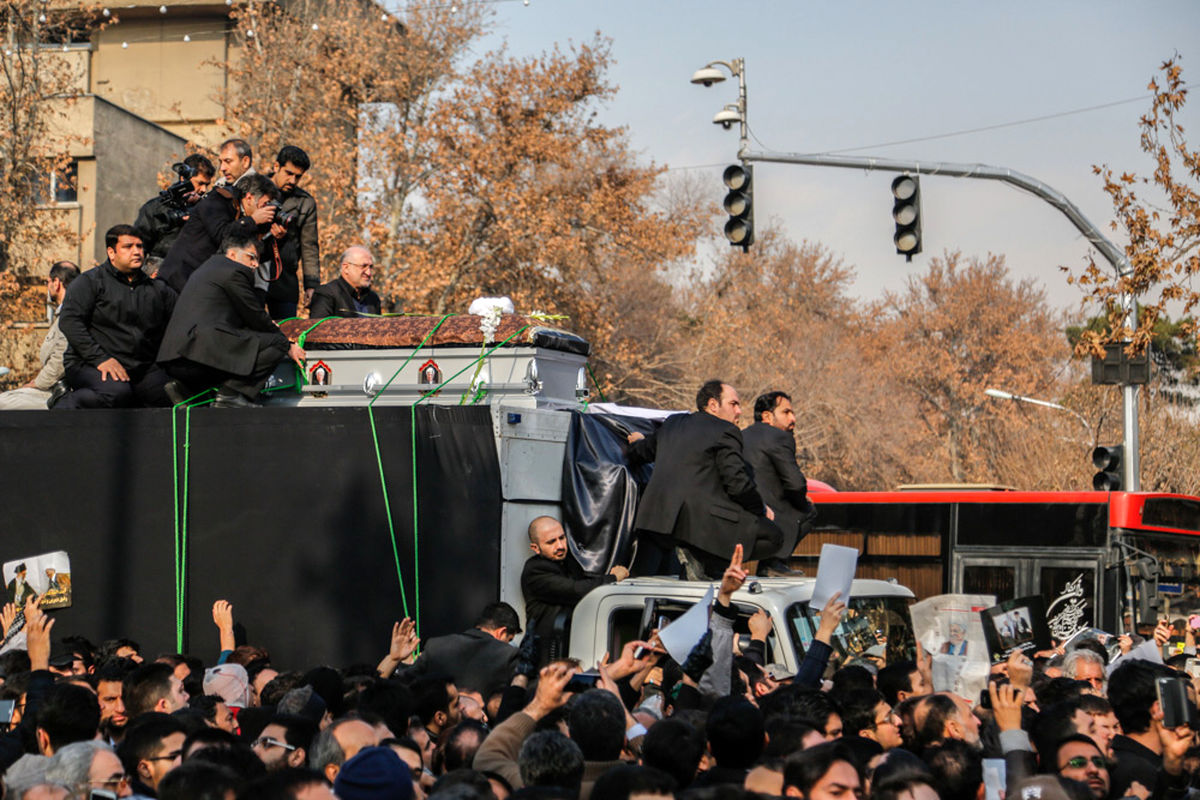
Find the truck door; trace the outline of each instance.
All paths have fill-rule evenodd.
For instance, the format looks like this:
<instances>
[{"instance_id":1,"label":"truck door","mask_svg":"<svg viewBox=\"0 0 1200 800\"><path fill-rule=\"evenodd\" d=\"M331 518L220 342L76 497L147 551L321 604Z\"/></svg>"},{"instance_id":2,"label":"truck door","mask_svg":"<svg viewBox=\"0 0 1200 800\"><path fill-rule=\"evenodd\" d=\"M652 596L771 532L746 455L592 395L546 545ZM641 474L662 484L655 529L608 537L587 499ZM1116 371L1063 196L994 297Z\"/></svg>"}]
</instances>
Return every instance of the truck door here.
<instances>
[{"instance_id":1,"label":"truck door","mask_svg":"<svg viewBox=\"0 0 1200 800\"><path fill-rule=\"evenodd\" d=\"M954 555L952 589L955 593L995 595L998 602L1036 595L1043 597L1047 611L1047 622L1053 637L1063 640L1081 628L1095 626L1098 622L1098 582L1102 553L1098 551L1082 554L1077 552L1027 556L992 551L988 552L961 552Z\"/></svg>"}]
</instances>

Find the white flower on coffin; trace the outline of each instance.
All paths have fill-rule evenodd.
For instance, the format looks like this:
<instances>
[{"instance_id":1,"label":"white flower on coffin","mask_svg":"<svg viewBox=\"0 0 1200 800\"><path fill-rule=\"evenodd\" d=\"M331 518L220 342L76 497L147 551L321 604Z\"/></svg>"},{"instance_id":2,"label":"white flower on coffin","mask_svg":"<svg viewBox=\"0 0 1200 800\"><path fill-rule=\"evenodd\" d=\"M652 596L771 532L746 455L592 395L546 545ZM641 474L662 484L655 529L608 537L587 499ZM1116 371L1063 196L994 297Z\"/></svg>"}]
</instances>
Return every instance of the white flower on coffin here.
<instances>
[{"instance_id":1,"label":"white flower on coffin","mask_svg":"<svg viewBox=\"0 0 1200 800\"><path fill-rule=\"evenodd\" d=\"M513 302L508 296L500 297L485 297L475 299L470 305L468 313L474 315L480 316L480 328L485 344L493 342L502 314L512 314L516 311Z\"/></svg>"}]
</instances>

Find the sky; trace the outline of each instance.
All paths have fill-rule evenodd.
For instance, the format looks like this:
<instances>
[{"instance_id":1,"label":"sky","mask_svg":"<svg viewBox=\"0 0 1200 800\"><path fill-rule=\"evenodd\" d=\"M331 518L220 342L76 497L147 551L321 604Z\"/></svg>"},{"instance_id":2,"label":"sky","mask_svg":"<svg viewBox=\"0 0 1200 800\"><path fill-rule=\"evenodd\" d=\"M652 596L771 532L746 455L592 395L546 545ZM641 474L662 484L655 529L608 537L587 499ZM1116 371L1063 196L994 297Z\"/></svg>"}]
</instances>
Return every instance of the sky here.
<instances>
[{"instance_id":1,"label":"sky","mask_svg":"<svg viewBox=\"0 0 1200 800\"><path fill-rule=\"evenodd\" d=\"M697 173L711 184L714 208L725 195L720 172L736 160L737 132L710 123L713 115L737 96L735 80L704 88L688 83L693 72L713 60L745 59L752 150L813 154L861 147L852 154L927 161L975 162L1007 167L1041 180L1066 195L1119 245L1120 234L1109 230L1113 210L1092 165L1149 173L1153 166L1139 148L1138 119L1149 107L1147 84L1165 59L1180 54L1186 80L1200 86L1200 3L1195 0L966 3L803 2L799 0L640 0L504 0L494 3L495 29L482 49L505 43L513 55L530 55L601 34L610 38L615 61L608 78L620 90L600 111L598 121L610 127L623 126L640 157L680 172ZM1067 284L1058 266L1084 267L1090 249L1072 223L1044 201L998 182L931 176L921 178L924 251L909 264L894 251L889 173L780 164L755 165L755 221L777 223L793 239L820 242L856 271L855 295L868 299L897 288L947 249L969 256L1004 255L1014 277L1036 279L1056 306L1079 310L1081 291ZM966 135L927 138L1126 101L1134 102ZM1200 91L1194 91L1182 123L1192 131L1200 120Z\"/></svg>"}]
</instances>

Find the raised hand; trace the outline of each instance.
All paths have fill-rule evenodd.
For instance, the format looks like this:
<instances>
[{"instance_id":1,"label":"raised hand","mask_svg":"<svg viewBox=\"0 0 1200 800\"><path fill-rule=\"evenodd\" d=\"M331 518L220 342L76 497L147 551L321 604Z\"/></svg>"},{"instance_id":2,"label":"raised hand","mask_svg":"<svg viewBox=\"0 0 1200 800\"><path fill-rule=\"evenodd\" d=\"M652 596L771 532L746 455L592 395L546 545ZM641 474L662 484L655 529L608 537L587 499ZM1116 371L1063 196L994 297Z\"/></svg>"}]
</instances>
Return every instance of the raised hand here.
<instances>
[{"instance_id":1,"label":"raised hand","mask_svg":"<svg viewBox=\"0 0 1200 800\"><path fill-rule=\"evenodd\" d=\"M1011 684L999 684L989 681L988 690L996 723L1000 731L1016 730L1021 728L1021 714L1023 690Z\"/></svg>"},{"instance_id":2,"label":"raised hand","mask_svg":"<svg viewBox=\"0 0 1200 800\"><path fill-rule=\"evenodd\" d=\"M718 595L718 601L723 605L729 605L733 593L742 587L748 575L747 571L743 567L743 547L739 543L735 548L729 565L723 575Z\"/></svg>"},{"instance_id":3,"label":"raised hand","mask_svg":"<svg viewBox=\"0 0 1200 800\"><path fill-rule=\"evenodd\" d=\"M50 640L50 632L54 624L54 620L48 617L40 608L40 597L31 597L27 599L25 608L26 626L27 652L31 662L31 670L45 670L49 668Z\"/></svg>"},{"instance_id":4,"label":"raised hand","mask_svg":"<svg viewBox=\"0 0 1200 800\"><path fill-rule=\"evenodd\" d=\"M840 600L840 592L835 592L829 599L825 607L820 613L820 620L817 633L814 638L827 644L831 644L832 636L847 609L846 604Z\"/></svg>"},{"instance_id":5,"label":"raised hand","mask_svg":"<svg viewBox=\"0 0 1200 800\"><path fill-rule=\"evenodd\" d=\"M226 600L220 599L215 601L212 610L212 617L219 633L219 646L221 651L234 650L236 646L232 605Z\"/></svg>"},{"instance_id":6,"label":"raised hand","mask_svg":"<svg viewBox=\"0 0 1200 800\"><path fill-rule=\"evenodd\" d=\"M578 670L566 662L555 662L542 669L539 675L539 680L534 699L523 711L527 714L537 720L566 704L572 694L565 691L565 687Z\"/></svg>"},{"instance_id":7,"label":"raised hand","mask_svg":"<svg viewBox=\"0 0 1200 800\"><path fill-rule=\"evenodd\" d=\"M391 636L389 650L389 658L393 659L398 663L404 663L416 650L419 643L419 638L416 633L415 621L410 618L406 618L394 624Z\"/></svg>"}]
</instances>

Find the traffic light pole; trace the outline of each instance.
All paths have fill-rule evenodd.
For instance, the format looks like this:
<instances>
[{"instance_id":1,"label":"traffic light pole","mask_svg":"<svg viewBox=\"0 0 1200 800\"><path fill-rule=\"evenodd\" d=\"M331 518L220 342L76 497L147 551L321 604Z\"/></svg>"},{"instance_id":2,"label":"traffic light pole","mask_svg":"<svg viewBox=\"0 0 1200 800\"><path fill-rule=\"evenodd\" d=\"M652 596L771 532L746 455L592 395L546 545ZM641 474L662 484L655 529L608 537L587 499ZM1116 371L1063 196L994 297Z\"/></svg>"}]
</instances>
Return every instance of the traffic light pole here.
<instances>
[{"instance_id":1,"label":"traffic light pole","mask_svg":"<svg viewBox=\"0 0 1200 800\"><path fill-rule=\"evenodd\" d=\"M994 180L1009 184L1035 195L1061 212L1105 258L1115 270L1120 281L1132 275L1132 268L1125 254L1102 234L1066 196L1039 180L1010 169L981 164L917 161L822 154L792 154L750 151L745 133L744 67L737 72L740 81L739 100L743 128L738 156L743 162L769 162L979 179ZM1128 491L1140 491L1140 466L1138 426L1138 385L1124 384L1122 388L1123 402L1124 487ZM1126 329L1136 329L1137 313L1133 297L1125 291L1120 296Z\"/></svg>"}]
</instances>

